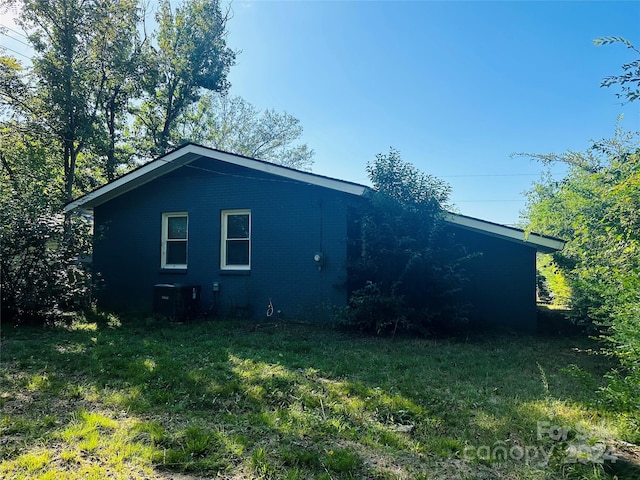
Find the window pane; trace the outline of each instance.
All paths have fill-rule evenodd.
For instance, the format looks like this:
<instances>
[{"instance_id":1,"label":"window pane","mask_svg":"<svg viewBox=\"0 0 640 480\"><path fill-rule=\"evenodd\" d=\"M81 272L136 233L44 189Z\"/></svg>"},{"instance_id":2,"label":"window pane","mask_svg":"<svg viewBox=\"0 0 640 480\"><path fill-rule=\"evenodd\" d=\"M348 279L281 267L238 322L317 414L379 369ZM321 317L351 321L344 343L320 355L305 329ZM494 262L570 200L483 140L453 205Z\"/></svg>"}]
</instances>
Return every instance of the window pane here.
<instances>
[{"instance_id":1,"label":"window pane","mask_svg":"<svg viewBox=\"0 0 640 480\"><path fill-rule=\"evenodd\" d=\"M187 242L183 241L178 241L176 242L167 242L166 249L166 263L172 265L187 265Z\"/></svg>"},{"instance_id":2,"label":"window pane","mask_svg":"<svg viewBox=\"0 0 640 480\"><path fill-rule=\"evenodd\" d=\"M229 239L226 243L226 248L227 258L226 265L233 265L240 266L238 265L249 266L249 241L241 240L229 241Z\"/></svg>"},{"instance_id":3,"label":"window pane","mask_svg":"<svg viewBox=\"0 0 640 480\"><path fill-rule=\"evenodd\" d=\"M249 214L240 214L238 215L228 215L227 220L227 239L249 239Z\"/></svg>"},{"instance_id":4,"label":"window pane","mask_svg":"<svg viewBox=\"0 0 640 480\"><path fill-rule=\"evenodd\" d=\"M178 217L167 217L168 225L168 239L187 239L187 216L182 216Z\"/></svg>"}]
</instances>

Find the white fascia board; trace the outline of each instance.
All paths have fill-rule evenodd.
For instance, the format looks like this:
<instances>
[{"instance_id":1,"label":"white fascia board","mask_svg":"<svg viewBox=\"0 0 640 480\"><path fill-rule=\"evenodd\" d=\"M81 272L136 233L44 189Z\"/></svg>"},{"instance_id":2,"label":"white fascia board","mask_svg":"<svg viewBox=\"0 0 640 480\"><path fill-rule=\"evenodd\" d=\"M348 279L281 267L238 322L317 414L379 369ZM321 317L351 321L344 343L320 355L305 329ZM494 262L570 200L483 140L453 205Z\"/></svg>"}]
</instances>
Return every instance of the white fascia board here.
<instances>
[{"instance_id":1,"label":"white fascia board","mask_svg":"<svg viewBox=\"0 0 640 480\"><path fill-rule=\"evenodd\" d=\"M534 233L528 233L523 230L515 228L497 224L483 220L452 213L446 213L445 220L450 223L465 228L487 234L534 246L537 250L543 253L549 253L562 250L566 242L563 240Z\"/></svg>"},{"instance_id":2,"label":"white fascia board","mask_svg":"<svg viewBox=\"0 0 640 480\"><path fill-rule=\"evenodd\" d=\"M297 170L258 160L232 154L193 144L188 144L140 167L108 184L93 191L65 205L64 212L67 213L79 208L89 210L98 205L147 183L182 166L190 163L200 158L208 158L297 181L338 191L358 196L363 195L367 187L357 184Z\"/></svg>"},{"instance_id":3,"label":"white fascia board","mask_svg":"<svg viewBox=\"0 0 640 480\"><path fill-rule=\"evenodd\" d=\"M67 213L79 208L86 210L90 210L95 206L123 194L155 179L192 161L197 157L188 154L191 153L179 149L150 162L95 190L71 202L64 207L64 212Z\"/></svg>"},{"instance_id":4,"label":"white fascia board","mask_svg":"<svg viewBox=\"0 0 640 480\"><path fill-rule=\"evenodd\" d=\"M191 145L202 157L207 157L211 158L235 165L305 183L330 189L358 196L362 195L367 188L365 186L349 182L289 168L268 162L210 149L206 147Z\"/></svg>"}]
</instances>

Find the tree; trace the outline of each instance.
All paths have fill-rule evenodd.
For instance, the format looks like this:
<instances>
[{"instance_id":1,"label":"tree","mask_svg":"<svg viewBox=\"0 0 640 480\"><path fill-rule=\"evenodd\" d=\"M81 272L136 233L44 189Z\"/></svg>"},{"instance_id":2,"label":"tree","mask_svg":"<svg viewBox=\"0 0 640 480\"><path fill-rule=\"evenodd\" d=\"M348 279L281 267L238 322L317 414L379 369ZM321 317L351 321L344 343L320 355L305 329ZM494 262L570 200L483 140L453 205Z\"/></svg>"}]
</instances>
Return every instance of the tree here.
<instances>
[{"instance_id":1,"label":"tree","mask_svg":"<svg viewBox=\"0 0 640 480\"><path fill-rule=\"evenodd\" d=\"M615 95L619 98L624 97L630 102L640 99L640 52L631 42L621 37L601 37L594 40L596 46L620 43L624 45L635 53L639 55L639 57L629 63L622 65L623 74L605 77L601 83L602 87L609 87L613 85L619 85L623 93Z\"/></svg>"},{"instance_id":2,"label":"tree","mask_svg":"<svg viewBox=\"0 0 640 480\"><path fill-rule=\"evenodd\" d=\"M144 95L140 107L136 110L134 127L140 138L144 139L140 146L144 155L153 157L164 153L175 144L176 122L189 106L198 101L203 91L226 92L229 86L227 75L235 60L235 53L226 46L226 25L230 10L221 11L219 0L187 0L173 11L168 0L162 0L156 18L158 25L157 44L148 51L153 67L146 76L144 84Z\"/></svg>"},{"instance_id":3,"label":"tree","mask_svg":"<svg viewBox=\"0 0 640 480\"><path fill-rule=\"evenodd\" d=\"M0 128L0 278L2 282L0 305L3 321L20 323L27 322L43 322L54 318L60 309L84 304L89 286L90 272L81 264L90 246L89 224L81 218L70 218L65 222L60 210L64 196L64 186L61 173L61 167L56 161L56 146L52 144L35 129L25 128L15 122L5 121Z\"/></svg>"},{"instance_id":4,"label":"tree","mask_svg":"<svg viewBox=\"0 0 640 480\"><path fill-rule=\"evenodd\" d=\"M64 172L66 201L72 200L78 156L94 133L94 124L102 92L102 78L94 76L90 67L92 63L88 57L89 45L92 41L93 28L97 25L91 21L94 10L89 8L80 0L61 0L51 2L23 1L19 24L26 30L37 55L32 59L34 73L37 78L38 89L34 89L34 108L32 112L45 121L50 134L60 143Z\"/></svg>"},{"instance_id":5,"label":"tree","mask_svg":"<svg viewBox=\"0 0 640 480\"><path fill-rule=\"evenodd\" d=\"M198 102L193 104L178 123L178 136L183 141L190 141L223 150L297 169L310 170L313 163L314 152L305 144L293 144L301 137L303 129L298 119L287 112L279 113L270 109L259 111L252 105L241 97L209 92L203 95Z\"/></svg>"},{"instance_id":6,"label":"tree","mask_svg":"<svg viewBox=\"0 0 640 480\"><path fill-rule=\"evenodd\" d=\"M553 258L568 280L572 291L571 303L575 317L580 320L589 322L600 330L606 351L619 360L620 370L608 375L607 398L622 409L637 411L640 406L640 393L637 389L640 379L640 325L637 314L640 310L640 184L640 136L617 128L614 138L595 142L589 150L583 153L569 152L554 157L556 161L569 164L569 173L560 183L547 176L537 183L529 193L526 213L531 229L568 240L564 250L555 254ZM548 160L549 156L531 155L530 158Z\"/></svg>"},{"instance_id":7,"label":"tree","mask_svg":"<svg viewBox=\"0 0 640 480\"><path fill-rule=\"evenodd\" d=\"M412 165L403 161L396 150L391 149L388 154L377 154L375 161L366 166L374 190L357 216L360 227L360 256L350 268L350 275L355 284L347 309L343 313L344 322L362 329L382 333L404 328L424 333L431 329L450 329L464 320L464 311L455 298L465 279L461 264L466 252L450 237L445 227L444 217L451 187L444 182L421 172Z\"/></svg>"},{"instance_id":8,"label":"tree","mask_svg":"<svg viewBox=\"0 0 640 480\"><path fill-rule=\"evenodd\" d=\"M620 366L606 375L607 385L602 389L606 400L622 410L637 414L640 408L640 320L640 216L640 134L636 132L624 132L617 126L614 137L596 142L585 152L569 152L559 155L524 155L547 164L559 162L569 165L569 172L562 181L555 181L548 175L536 183L528 195L528 204L525 214L532 230L568 239L564 251L554 254L554 260L571 287L571 302L576 316L598 327L606 354L618 360ZM622 66L624 74L606 77L600 86L621 85L622 91L617 98L624 97L630 102L640 99L640 58ZM593 40L596 45L621 43L636 53L640 53L630 42L621 37L604 37ZM640 419L635 417L636 425L640 424Z\"/></svg>"},{"instance_id":9,"label":"tree","mask_svg":"<svg viewBox=\"0 0 640 480\"><path fill-rule=\"evenodd\" d=\"M63 166L65 201L70 201L74 196L79 162L84 162L100 151L97 147L101 134L99 117L107 99L110 84L121 79L121 73L129 70L129 64L119 60L135 35L137 16L136 3L130 0L23 0L18 2L21 8L18 22L27 34L35 53L32 59L33 66L29 75L22 76L23 87L18 94L10 90L3 90L2 95L11 101L12 108L42 126L42 130L59 148L60 161Z\"/></svg>"},{"instance_id":10,"label":"tree","mask_svg":"<svg viewBox=\"0 0 640 480\"><path fill-rule=\"evenodd\" d=\"M98 67L104 74L104 93L98 116L102 135L97 141L96 152L101 160L102 168L107 181L114 181L119 165L129 165L134 154L133 149L126 142L124 131L127 123L130 119L128 113L130 102L141 93L141 82L147 62L143 52L147 42L146 38L140 38L137 28L145 14L139 10L135 0L122 0L118 2L108 2L102 3L105 21L99 24L96 34L96 41L93 45L95 58L100 59Z\"/></svg>"},{"instance_id":11,"label":"tree","mask_svg":"<svg viewBox=\"0 0 640 480\"><path fill-rule=\"evenodd\" d=\"M135 32L136 4L129 0L25 0L17 2L21 8L19 21L35 51L30 69L24 69L15 59L0 57L0 100L3 110L0 122L0 212L2 303L3 313L21 322L28 318L44 320L60 309L73 306L88 288L89 271L81 265L90 247L88 224L84 218L63 217L60 213L62 206L76 194L97 185L102 179L98 158L105 153L102 141L106 137L101 115L113 81L121 80L130 64L117 61ZM118 37L124 32L132 34L123 39Z\"/></svg>"}]
</instances>

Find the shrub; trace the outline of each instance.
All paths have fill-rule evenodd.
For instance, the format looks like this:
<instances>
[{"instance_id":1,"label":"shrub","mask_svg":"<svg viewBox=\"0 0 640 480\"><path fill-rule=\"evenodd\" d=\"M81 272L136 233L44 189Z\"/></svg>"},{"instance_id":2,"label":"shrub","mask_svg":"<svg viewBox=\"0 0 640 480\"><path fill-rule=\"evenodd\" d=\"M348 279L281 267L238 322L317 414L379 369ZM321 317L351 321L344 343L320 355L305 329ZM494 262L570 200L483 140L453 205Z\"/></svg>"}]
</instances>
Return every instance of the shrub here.
<instances>
[{"instance_id":1,"label":"shrub","mask_svg":"<svg viewBox=\"0 0 640 480\"><path fill-rule=\"evenodd\" d=\"M637 132L623 132L618 126L615 137L597 142L586 152L569 152L559 155L533 155L545 163L562 162L569 165L568 175L560 183L549 177L543 179L531 190L526 213L532 230L568 239L564 250L553 255L552 273L559 270L562 283L556 283L569 295L572 314L577 323L587 326L588 331L597 333L603 342L605 353L615 358L620 365L607 376L608 384L603 390L606 400L622 410L634 412L640 408L640 321L640 221L640 138Z\"/></svg>"},{"instance_id":2,"label":"shrub","mask_svg":"<svg viewBox=\"0 0 640 480\"><path fill-rule=\"evenodd\" d=\"M365 286L353 292L350 297L347 307L342 311L339 319L340 323L364 332L380 334L390 332L396 332L399 327L402 329L407 327L407 321L410 316L410 310L403 297L397 295L393 289L389 294L383 294L379 284L368 282Z\"/></svg>"},{"instance_id":3,"label":"shrub","mask_svg":"<svg viewBox=\"0 0 640 480\"><path fill-rule=\"evenodd\" d=\"M399 329L407 329L424 333L434 330L447 329L464 321L464 310L455 298L466 278L460 264L465 254L461 246L454 242L444 227L445 208L450 188L441 181L420 172L411 165L402 161L397 151L391 150L388 155L378 155L375 162L366 167L375 190L370 193L355 216L358 227L358 254L354 255L349 266L352 293L347 307L340 312L339 322L356 328L381 334L395 332Z\"/></svg>"},{"instance_id":4,"label":"shrub","mask_svg":"<svg viewBox=\"0 0 640 480\"><path fill-rule=\"evenodd\" d=\"M90 246L89 223L80 217L67 219L66 224L63 215L55 212L52 206L44 202L42 198L24 198L14 195L3 199L0 211L0 257L2 318L17 323L41 323L49 321L60 311L86 303L89 286L89 274L87 260Z\"/></svg>"}]
</instances>

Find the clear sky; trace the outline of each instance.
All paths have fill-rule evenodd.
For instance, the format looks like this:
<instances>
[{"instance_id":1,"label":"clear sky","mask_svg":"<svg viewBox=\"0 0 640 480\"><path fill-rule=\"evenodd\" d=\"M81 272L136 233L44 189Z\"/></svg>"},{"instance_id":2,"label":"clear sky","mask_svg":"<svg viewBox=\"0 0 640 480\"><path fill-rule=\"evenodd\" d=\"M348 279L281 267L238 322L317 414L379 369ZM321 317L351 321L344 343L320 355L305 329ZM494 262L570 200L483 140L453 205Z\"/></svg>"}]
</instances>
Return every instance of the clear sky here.
<instances>
[{"instance_id":1,"label":"clear sky","mask_svg":"<svg viewBox=\"0 0 640 480\"><path fill-rule=\"evenodd\" d=\"M257 107L287 111L302 120L305 142L316 151L314 173L367 184L365 164L392 147L419 169L448 181L452 187L452 201L460 213L504 224L515 224L525 203L523 193L545 168L526 159L509 157L512 152L559 153L567 150L582 151L590 146L589 140L611 137L619 114L624 114L623 128L640 131L640 102L623 106L614 94L620 90L599 88L602 77L622 73L621 65L634 59L632 52L621 45L595 47L592 40L601 36L622 36L640 46L640 2L596 2L322 1L233 1L233 17L228 24L228 46L241 52L230 74L231 94L242 96ZM0 41L3 46L25 52L19 36L9 31ZM3 25L13 25L5 14L0 20ZM563 167L553 167L552 171L562 174Z\"/></svg>"},{"instance_id":2,"label":"clear sky","mask_svg":"<svg viewBox=\"0 0 640 480\"><path fill-rule=\"evenodd\" d=\"M622 36L640 46L640 2L373 2L235 1L232 6L235 17L229 22L228 45L242 51L231 73L232 93L244 97L258 107L285 110L299 118L304 128L304 139L316 152L313 172L367 184L365 164L392 147L422 171L445 179L453 187L452 200L459 212L500 223L515 224L525 203L523 194L540 175L544 167L523 158L510 158L512 152L546 153L588 149L590 140L612 136L618 116L624 113L623 128L640 131L640 102L622 107L614 94L619 91L599 87L602 77L622 73L621 65L634 59L632 52L621 45L595 47L592 40L600 36ZM562 174L562 167L551 169Z\"/></svg>"}]
</instances>

